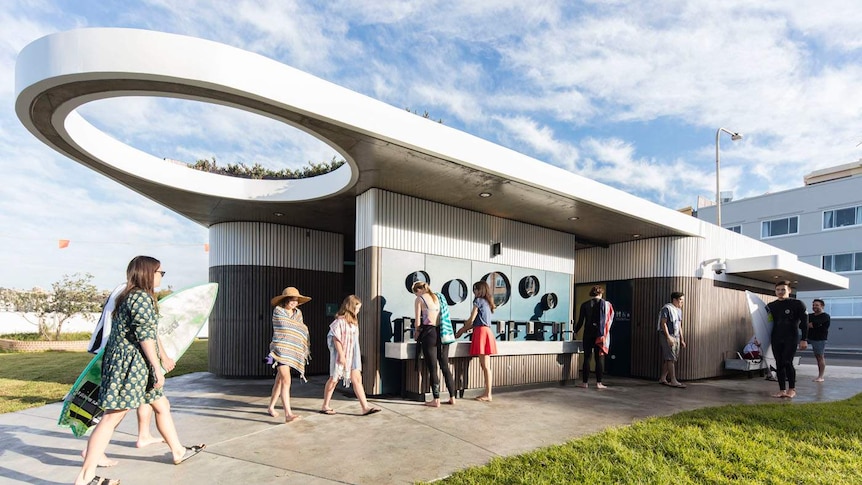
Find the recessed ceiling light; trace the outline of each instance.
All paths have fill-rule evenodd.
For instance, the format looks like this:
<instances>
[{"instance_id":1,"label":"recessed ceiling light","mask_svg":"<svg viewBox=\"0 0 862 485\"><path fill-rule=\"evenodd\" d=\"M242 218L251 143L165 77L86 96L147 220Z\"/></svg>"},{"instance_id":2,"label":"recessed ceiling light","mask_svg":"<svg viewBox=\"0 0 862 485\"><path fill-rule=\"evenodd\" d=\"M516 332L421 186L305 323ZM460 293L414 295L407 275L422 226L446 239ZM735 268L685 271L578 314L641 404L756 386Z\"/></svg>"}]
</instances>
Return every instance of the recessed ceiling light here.
<instances>
[{"instance_id":1,"label":"recessed ceiling light","mask_svg":"<svg viewBox=\"0 0 862 485\"><path fill-rule=\"evenodd\" d=\"M639 234L633 234L632 237L637 238L641 237L641 235Z\"/></svg>"},{"instance_id":2,"label":"recessed ceiling light","mask_svg":"<svg viewBox=\"0 0 862 485\"><path fill-rule=\"evenodd\" d=\"M280 217L284 216L284 214L280 212L274 212L273 215L277 216L275 217Z\"/></svg>"},{"instance_id":3,"label":"recessed ceiling light","mask_svg":"<svg viewBox=\"0 0 862 485\"><path fill-rule=\"evenodd\" d=\"M483 198L487 198L492 196L492 194L488 192L482 192L478 195Z\"/></svg>"},{"instance_id":4,"label":"recessed ceiling light","mask_svg":"<svg viewBox=\"0 0 862 485\"><path fill-rule=\"evenodd\" d=\"M573 221L579 220L581 218L574 216L570 217L569 216L568 220Z\"/></svg>"}]
</instances>

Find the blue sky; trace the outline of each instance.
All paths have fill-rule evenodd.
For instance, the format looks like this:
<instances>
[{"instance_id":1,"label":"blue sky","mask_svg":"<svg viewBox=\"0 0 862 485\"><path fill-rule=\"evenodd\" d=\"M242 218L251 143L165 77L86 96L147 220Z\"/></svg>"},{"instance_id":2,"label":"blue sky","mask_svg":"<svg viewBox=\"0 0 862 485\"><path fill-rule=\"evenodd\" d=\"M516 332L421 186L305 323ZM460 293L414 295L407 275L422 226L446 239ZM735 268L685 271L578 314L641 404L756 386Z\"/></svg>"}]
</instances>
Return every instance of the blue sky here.
<instances>
[{"instance_id":1,"label":"blue sky","mask_svg":"<svg viewBox=\"0 0 862 485\"><path fill-rule=\"evenodd\" d=\"M109 289L122 280L126 262L138 253L159 257L168 273L165 283L179 289L208 279L207 230L49 149L24 130L13 111L15 57L26 44L51 33L83 27L122 27L151 29L209 39L255 52L398 107L424 111L454 127L672 208L696 205L698 195L714 197L715 133L720 126L746 135L740 143L721 136L722 187L739 198L801 186L804 173L862 159L862 24L856 1L687 1L643 2L498 1L362 1L299 2L277 1L4 1L0 9L0 260L0 287L47 287L67 273L91 272L98 287ZM124 98L90 103L79 110L88 120L120 139L157 156L186 161L215 157L222 163L259 163L275 169L331 159L335 152L323 144L281 123L231 109L193 102L147 98ZM58 239L70 239L70 248L58 250Z\"/></svg>"}]
</instances>

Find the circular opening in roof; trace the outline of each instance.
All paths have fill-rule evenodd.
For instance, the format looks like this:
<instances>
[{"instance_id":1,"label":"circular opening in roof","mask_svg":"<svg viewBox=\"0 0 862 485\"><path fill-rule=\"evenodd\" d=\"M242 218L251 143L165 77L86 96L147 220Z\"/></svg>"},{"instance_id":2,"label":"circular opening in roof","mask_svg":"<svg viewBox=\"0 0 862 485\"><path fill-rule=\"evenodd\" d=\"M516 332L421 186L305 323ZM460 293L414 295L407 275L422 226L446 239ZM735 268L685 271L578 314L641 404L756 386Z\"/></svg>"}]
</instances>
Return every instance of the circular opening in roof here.
<instances>
[{"instance_id":1,"label":"circular opening in roof","mask_svg":"<svg viewBox=\"0 0 862 485\"><path fill-rule=\"evenodd\" d=\"M309 178L305 177L281 177L277 175L304 174L311 176L326 173L323 166L342 161L344 157L322 140L281 120L236 108L202 101L150 96L128 96L130 97L98 99L80 106L76 111L96 128L118 140L161 159L190 166L199 161L206 161L224 170L217 172L224 175L247 174L242 178ZM315 164L321 173L314 174Z\"/></svg>"}]
</instances>

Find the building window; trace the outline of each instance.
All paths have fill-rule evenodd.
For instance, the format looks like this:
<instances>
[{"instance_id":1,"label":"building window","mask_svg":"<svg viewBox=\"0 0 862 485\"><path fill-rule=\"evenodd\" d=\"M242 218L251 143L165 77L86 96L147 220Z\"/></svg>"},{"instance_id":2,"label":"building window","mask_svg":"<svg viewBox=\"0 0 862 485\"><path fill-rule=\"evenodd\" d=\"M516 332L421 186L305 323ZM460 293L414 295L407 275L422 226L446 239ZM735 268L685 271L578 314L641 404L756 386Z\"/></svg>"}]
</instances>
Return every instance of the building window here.
<instances>
[{"instance_id":1,"label":"building window","mask_svg":"<svg viewBox=\"0 0 862 485\"><path fill-rule=\"evenodd\" d=\"M829 314L831 318L858 318L862 317L862 297L844 297L842 298L824 298L825 306L824 310Z\"/></svg>"},{"instance_id":2,"label":"building window","mask_svg":"<svg viewBox=\"0 0 862 485\"><path fill-rule=\"evenodd\" d=\"M724 227L728 230L736 233L741 234L741 225L736 225L734 226L730 226Z\"/></svg>"},{"instance_id":3,"label":"building window","mask_svg":"<svg viewBox=\"0 0 862 485\"><path fill-rule=\"evenodd\" d=\"M822 256L822 268L826 270L838 273L839 272L862 271L862 252L858 252L854 253L849 253L826 255Z\"/></svg>"},{"instance_id":4,"label":"building window","mask_svg":"<svg viewBox=\"0 0 862 485\"><path fill-rule=\"evenodd\" d=\"M823 214L823 229L829 229L857 225L862 225L862 206L857 206L855 207L845 208L826 211Z\"/></svg>"},{"instance_id":5,"label":"building window","mask_svg":"<svg viewBox=\"0 0 862 485\"><path fill-rule=\"evenodd\" d=\"M771 220L762 222L762 231L761 238L766 238L798 233L798 216L793 216L793 217Z\"/></svg>"}]
</instances>

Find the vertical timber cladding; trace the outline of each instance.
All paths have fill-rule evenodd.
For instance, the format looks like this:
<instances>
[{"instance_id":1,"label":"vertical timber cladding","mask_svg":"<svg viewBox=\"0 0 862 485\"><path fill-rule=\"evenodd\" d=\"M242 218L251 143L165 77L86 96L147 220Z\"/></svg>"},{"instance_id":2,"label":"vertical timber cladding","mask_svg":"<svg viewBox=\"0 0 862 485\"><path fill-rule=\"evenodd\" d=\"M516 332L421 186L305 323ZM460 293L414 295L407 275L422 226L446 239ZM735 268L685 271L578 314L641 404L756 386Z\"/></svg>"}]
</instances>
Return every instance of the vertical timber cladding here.
<instances>
[{"instance_id":1,"label":"vertical timber cladding","mask_svg":"<svg viewBox=\"0 0 862 485\"><path fill-rule=\"evenodd\" d=\"M357 197L356 255L356 292L365 304L360 315L364 383L371 395L386 392L392 388L390 379L402 379L389 370L383 357L383 340L387 340L380 322L384 311L389 311L396 317L413 314L412 303L408 308L394 307L392 297L384 310L383 286L392 282L382 280L385 254L392 255L393 251L433 257L456 258L474 269L495 266L525 268L567 275L564 289L559 291L559 309L565 307L566 321L571 312L571 276L574 272L574 257L575 239L573 235L381 190L372 188ZM559 381L564 372L570 372L570 362L560 363L555 357L544 362L540 356L529 362L523 357L500 357L492 358L492 365L499 366L500 376L511 372L513 382ZM474 275L465 272L460 278L464 280L469 297ZM491 248L492 243L502 243L502 252L493 256ZM404 278L400 276L397 286L404 287ZM432 279L432 286L443 283ZM420 268L404 268L409 272ZM495 320L508 318L498 315ZM469 373L479 372L471 367Z\"/></svg>"},{"instance_id":2,"label":"vertical timber cladding","mask_svg":"<svg viewBox=\"0 0 862 485\"><path fill-rule=\"evenodd\" d=\"M576 251L576 285L607 284L613 281L628 281L632 282L631 376L657 380L660 373L661 359L657 330L657 316L662 306L670 301L672 291L682 291L686 296L683 317L683 331L687 345L681 352L677 368L679 378L688 380L715 377L724 374L723 362L726 355L740 350L752 333L744 289L761 292L762 289L733 285L706 277L699 279L695 276L699 263L705 259L704 246L715 245L715 241L691 237L674 237L643 240L613 245L609 248L590 248ZM758 241L744 241L725 253L730 258L733 252L754 253L766 251ZM719 234L709 236L717 239L731 232L718 228Z\"/></svg>"},{"instance_id":3,"label":"vertical timber cladding","mask_svg":"<svg viewBox=\"0 0 862 485\"><path fill-rule=\"evenodd\" d=\"M677 367L677 374L680 379L690 380L714 377L724 374L723 361L741 350L753 333L745 293L738 288L731 288L711 279L700 279L689 277L641 278L634 280L634 291L632 367L634 376L655 379L659 378L661 357L657 331L657 315L663 305L670 302L670 294L675 291L682 291L686 297L683 313L683 332L688 347L681 350Z\"/></svg>"},{"instance_id":4,"label":"vertical timber cladding","mask_svg":"<svg viewBox=\"0 0 862 485\"><path fill-rule=\"evenodd\" d=\"M381 300L378 277L378 272L380 257L380 248L370 247L356 251L355 293L363 304L358 317L360 332L359 331L360 350L362 357L362 380L367 394L372 395L382 394L382 373L383 356L382 329L380 325L383 304Z\"/></svg>"},{"instance_id":5,"label":"vertical timber cladding","mask_svg":"<svg viewBox=\"0 0 862 485\"><path fill-rule=\"evenodd\" d=\"M221 377L266 377L274 375L272 369L262 361L268 352L272 334L271 317L272 313L271 298L280 294L286 286L292 286L313 299L300 307L310 333L312 360L305 372L310 375L328 373L328 351L325 338L332 317L326 315L326 304L339 304L343 298L343 235L274 224L251 222L233 222L214 225L210 229L210 281L219 283L219 294L209 321L209 371Z\"/></svg>"}]
</instances>

